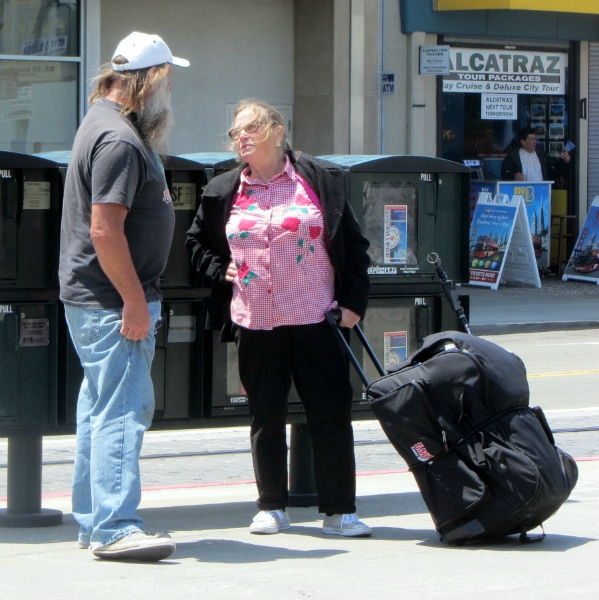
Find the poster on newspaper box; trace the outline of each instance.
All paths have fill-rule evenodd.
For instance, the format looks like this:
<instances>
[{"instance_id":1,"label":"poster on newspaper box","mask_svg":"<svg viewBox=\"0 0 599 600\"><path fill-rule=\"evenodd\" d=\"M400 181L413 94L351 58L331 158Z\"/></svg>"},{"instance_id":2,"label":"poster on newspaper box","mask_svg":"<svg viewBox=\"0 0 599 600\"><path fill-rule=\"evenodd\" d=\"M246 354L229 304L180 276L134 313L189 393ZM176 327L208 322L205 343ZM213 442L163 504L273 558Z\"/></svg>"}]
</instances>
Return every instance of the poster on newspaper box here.
<instances>
[{"instance_id":1,"label":"poster on newspaper box","mask_svg":"<svg viewBox=\"0 0 599 600\"><path fill-rule=\"evenodd\" d=\"M385 264L407 264L407 215L408 209L407 205L384 205L384 260Z\"/></svg>"}]
</instances>

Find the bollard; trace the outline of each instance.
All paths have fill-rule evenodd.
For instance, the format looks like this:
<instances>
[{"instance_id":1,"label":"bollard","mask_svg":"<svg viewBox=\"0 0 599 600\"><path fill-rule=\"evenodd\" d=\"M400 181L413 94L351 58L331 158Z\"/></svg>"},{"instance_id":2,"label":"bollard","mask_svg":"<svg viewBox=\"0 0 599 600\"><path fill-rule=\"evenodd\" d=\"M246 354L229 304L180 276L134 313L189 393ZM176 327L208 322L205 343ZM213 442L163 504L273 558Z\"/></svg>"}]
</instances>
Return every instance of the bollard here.
<instances>
[{"instance_id":1,"label":"bollard","mask_svg":"<svg viewBox=\"0 0 599 600\"><path fill-rule=\"evenodd\" d=\"M41 508L42 447L42 435L23 435L8 437L7 488L7 509L0 509L0 527L39 527L54 526L62 524L62 512L58 510Z\"/></svg>"}]
</instances>

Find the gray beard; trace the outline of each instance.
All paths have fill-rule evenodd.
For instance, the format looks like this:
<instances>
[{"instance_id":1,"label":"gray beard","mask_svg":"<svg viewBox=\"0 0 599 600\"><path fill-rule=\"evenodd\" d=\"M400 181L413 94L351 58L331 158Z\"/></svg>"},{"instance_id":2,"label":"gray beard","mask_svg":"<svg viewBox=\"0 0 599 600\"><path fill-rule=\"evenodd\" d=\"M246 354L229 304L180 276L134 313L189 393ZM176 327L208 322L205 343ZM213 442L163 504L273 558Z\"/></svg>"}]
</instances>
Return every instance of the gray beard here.
<instances>
[{"instance_id":1,"label":"gray beard","mask_svg":"<svg viewBox=\"0 0 599 600\"><path fill-rule=\"evenodd\" d=\"M170 90L168 88L165 81L143 104L138 116L137 125L146 144L160 155L166 155L168 152L168 140L174 121L171 104Z\"/></svg>"}]
</instances>

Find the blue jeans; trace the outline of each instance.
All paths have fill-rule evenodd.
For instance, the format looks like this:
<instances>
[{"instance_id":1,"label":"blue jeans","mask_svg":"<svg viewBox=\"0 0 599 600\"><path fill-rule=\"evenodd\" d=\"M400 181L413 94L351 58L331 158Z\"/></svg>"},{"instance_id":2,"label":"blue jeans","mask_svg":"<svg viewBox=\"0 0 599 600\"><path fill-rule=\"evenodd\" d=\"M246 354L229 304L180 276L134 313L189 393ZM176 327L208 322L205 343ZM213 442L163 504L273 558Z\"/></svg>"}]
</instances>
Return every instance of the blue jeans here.
<instances>
[{"instance_id":1,"label":"blue jeans","mask_svg":"<svg viewBox=\"0 0 599 600\"><path fill-rule=\"evenodd\" d=\"M72 340L84 370L84 377L79 394L77 408L77 441L72 494L73 516L79 524L79 542L90 543L91 549L110 544L131 533L143 530L143 520L135 513L141 499L139 459L144 433L151 423L155 406L151 370L155 346L154 330L160 315L160 302L150 302L148 306L152 320L149 337L140 341L127 340L120 332L122 317L122 310L83 309L65 305L65 313Z\"/></svg>"}]
</instances>

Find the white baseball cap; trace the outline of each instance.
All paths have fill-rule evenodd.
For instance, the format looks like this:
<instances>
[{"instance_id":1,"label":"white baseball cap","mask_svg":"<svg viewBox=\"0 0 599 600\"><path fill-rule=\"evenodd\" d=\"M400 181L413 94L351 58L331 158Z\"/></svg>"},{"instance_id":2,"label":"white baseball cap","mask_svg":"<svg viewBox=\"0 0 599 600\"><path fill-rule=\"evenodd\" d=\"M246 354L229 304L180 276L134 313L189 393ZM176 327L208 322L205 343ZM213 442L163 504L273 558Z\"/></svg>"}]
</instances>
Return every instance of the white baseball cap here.
<instances>
[{"instance_id":1,"label":"white baseball cap","mask_svg":"<svg viewBox=\"0 0 599 600\"><path fill-rule=\"evenodd\" d=\"M120 42L114 54L113 59L118 56L122 56L128 60L126 64L116 64L112 61L112 68L116 71L124 71L142 69L167 63L182 67L187 67L191 64L188 60L173 56L169 48L160 36L138 32L133 32Z\"/></svg>"}]
</instances>

